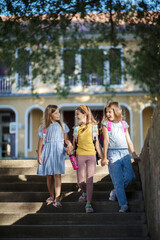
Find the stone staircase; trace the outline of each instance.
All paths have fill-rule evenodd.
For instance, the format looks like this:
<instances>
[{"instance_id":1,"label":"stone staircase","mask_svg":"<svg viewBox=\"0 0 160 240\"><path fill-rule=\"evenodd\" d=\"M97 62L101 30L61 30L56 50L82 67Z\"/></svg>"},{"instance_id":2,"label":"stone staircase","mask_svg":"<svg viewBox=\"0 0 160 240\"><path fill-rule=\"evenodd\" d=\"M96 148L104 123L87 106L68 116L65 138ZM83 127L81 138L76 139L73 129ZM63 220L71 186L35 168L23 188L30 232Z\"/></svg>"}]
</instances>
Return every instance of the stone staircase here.
<instances>
[{"instance_id":1,"label":"stone staircase","mask_svg":"<svg viewBox=\"0 0 160 240\"><path fill-rule=\"evenodd\" d=\"M110 191L113 187L109 176L107 167L97 166L94 181L94 186L93 205L95 212L91 214L86 214L84 208L86 204L77 202L80 193L76 183L76 172L73 170L69 160L66 160L66 174L62 176L62 197L63 209L55 209L51 204L47 206L45 202L48 194L45 177L36 176L37 164L36 160L0 160L0 239L6 239L45 240L58 240L62 239L67 240L73 240L78 239L87 240L91 239L96 240L149 240L144 209L144 204L139 173L138 170L138 165L134 164L133 165L137 178L126 190L129 203L130 212L126 213L118 213L119 207L117 202L110 202L108 199Z\"/></svg>"}]
</instances>

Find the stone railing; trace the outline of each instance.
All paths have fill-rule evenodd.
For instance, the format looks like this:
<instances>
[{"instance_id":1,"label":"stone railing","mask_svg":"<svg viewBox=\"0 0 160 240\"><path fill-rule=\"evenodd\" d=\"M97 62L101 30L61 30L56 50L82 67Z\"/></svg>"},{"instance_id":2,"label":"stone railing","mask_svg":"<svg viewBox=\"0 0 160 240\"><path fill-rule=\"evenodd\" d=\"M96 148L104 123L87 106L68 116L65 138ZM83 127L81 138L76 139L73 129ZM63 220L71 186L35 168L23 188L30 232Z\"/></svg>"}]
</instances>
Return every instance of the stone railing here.
<instances>
[{"instance_id":1,"label":"stone railing","mask_svg":"<svg viewBox=\"0 0 160 240\"><path fill-rule=\"evenodd\" d=\"M144 196L146 212L147 216L149 232L151 237L151 240L156 240L160 239L160 101L156 106L151 123L151 125L147 136L140 156L141 160L139 164L140 171L142 183L143 192Z\"/></svg>"}]
</instances>

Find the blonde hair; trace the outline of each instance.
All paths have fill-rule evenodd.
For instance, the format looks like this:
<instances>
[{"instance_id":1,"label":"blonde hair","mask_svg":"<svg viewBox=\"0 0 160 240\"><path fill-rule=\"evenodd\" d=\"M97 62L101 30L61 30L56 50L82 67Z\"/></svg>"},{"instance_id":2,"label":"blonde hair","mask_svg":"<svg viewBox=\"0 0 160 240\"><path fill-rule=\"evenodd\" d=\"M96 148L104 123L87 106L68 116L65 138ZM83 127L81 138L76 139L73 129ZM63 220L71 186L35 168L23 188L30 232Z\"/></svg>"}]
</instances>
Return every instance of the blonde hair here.
<instances>
[{"instance_id":1,"label":"blonde hair","mask_svg":"<svg viewBox=\"0 0 160 240\"><path fill-rule=\"evenodd\" d=\"M114 113L114 114L118 121L121 121L123 117L122 113L122 109L119 103L117 102L110 102L110 103L106 105L103 112L103 116L102 123L105 121L108 121L106 114L107 109L112 109Z\"/></svg>"},{"instance_id":2,"label":"blonde hair","mask_svg":"<svg viewBox=\"0 0 160 240\"><path fill-rule=\"evenodd\" d=\"M89 124L96 124L97 126L98 123L93 116L92 112L91 112L90 108L85 105L81 105L75 109L79 111L83 114L86 114L86 125L84 129L83 128L82 132L86 130L87 129Z\"/></svg>"},{"instance_id":3,"label":"blonde hair","mask_svg":"<svg viewBox=\"0 0 160 240\"><path fill-rule=\"evenodd\" d=\"M43 129L47 129L52 122L51 119L52 112L53 114L58 108L58 106L56 105L48 105L45 109L43 116ZM56 121L59 123L62 129L63 134L64 134L64 130L61 120Z\"/></svg>"}]
</instances>

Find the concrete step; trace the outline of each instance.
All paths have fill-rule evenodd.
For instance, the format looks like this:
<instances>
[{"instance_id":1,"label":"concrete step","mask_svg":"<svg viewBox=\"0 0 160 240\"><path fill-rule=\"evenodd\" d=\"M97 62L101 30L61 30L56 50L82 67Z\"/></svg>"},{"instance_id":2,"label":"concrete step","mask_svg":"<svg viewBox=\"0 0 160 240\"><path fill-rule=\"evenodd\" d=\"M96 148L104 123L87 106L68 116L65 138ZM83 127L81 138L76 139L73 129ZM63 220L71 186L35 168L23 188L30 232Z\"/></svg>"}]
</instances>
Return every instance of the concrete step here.
<instances>
[{"instance_id":1,"label":"concrete step","mask_svg":"<svg viewBox=\"0 0 160 240\"><path fill-rule=\"evenodd\" d=\"M21 182L42 183L46 183L46 176L31 175L27 175L19 174L21 175L17 174L19 175L0 175L0 183L14 183ZM77 181L77 179L76 174L64 174L66 175L62 175L62 182L65 183L76 183ZM94 182L101 182L111 181L111 179L109 175L103 176L99 174L94 176Z\"/></svg>"},{"instance_id":2,"label":"concrete step","mask_svg":"<svg viewBox=\"0 0 160 240\"><path fill-rule=\"evenodd\" d=\"M17 168L30 167L37 167L38 165L37 160L35 159L18 159L16 160L0 160L0 167L13 168L13 167ZM65 167L70 167L72 168L70 161L68 157L66 157L65 163ZM139 165L132 160L132 163L133 167L137 166ZM100 160L99 162L99 165L97 165L97 169L99 167L101 168L100 164ZM102 168L108 168L106 167L108 166L104 167Z\"/></svg>"},{"instance_id":3,"label":"concrete step","mask_svg":"<svg viewBox=\"0 0 160 240\"><path fill-rule=\"evenodd\" d=\"M14 183L21 182L42 183L46 183L46 176L42 176L32 175L33 174L29 175L21 174L16 175L12 174L14 175L0 175L0 183ZM62 183L76 183L77 181L77 179L76 174L64 174L66 175L62 175ZM101 182L106 182L110 181L111 183L111 179L109 175L97 174L95 175L94 176L94 183ZM136 180L139 181L140 181L140 179L139 174L137 177L136 175Z\"/></svg>"},{"instance_id":4,"label":"concrete step","mask_svg":"<svg viewBox=\"0 0 160 240\"><path fill-rule=\"evenodd\" d=\"M0 167L0 174L3 175L37 175L37 168L33 167L15 168L16 167L10 168L4 168ZM97 167L95 173L95 175L98 174L96 175L100 174L104 176L102 177L104 177L109 174L108 170L104 171L105 170L101 167ZM68 174L72 174L76 176L76 170L73 170L73 168L66 168L65 171L65 175ZM135 174L138 175L139 173L134 169Z\"/></svg>"},{"instance_id":5,"label":"concrete step","mask_svg":"<svg viewBox=\"0 0 160 240\"><path fill-rule=\"evenodd\" d=\"M30 182L26 181L26 182L21 181L21 182L1 183L0 184L0 191L14 191L12 192L19 191L27 192L30 191L38 192L42 191L46 191L47 187L46 182ZM109 191L113 189L113 185L111 181L107 181L109 182L99 182L94 184L94 191L98 190L101 191L105 191L109 190ZM78 190L78 185L75 183L62 183L62 191L74 191ZM127 187L127 189L131 190L140 190L142 189L140 181L135 181Z\"/></svg>"},{"instance_id":6,"label":"concrete step","mask_svg":"<svg viewBox=\"0 0 160 240\"><path fill-rule=\"evenodd\" d=\"M33 237L31 238L40 237L46 238L49 237L60 237L58 238L68 237L72 238L81 236L82 237L120 237L118 236L125 237L132 237L137 236L142 237L147 236L148 232L147 229L146 224L129 224L123 225L119 224L117 225L113 224L101 225L82 225L78 224L80 225L39 225L41 226L35 225L18 225L4 226L0 226L1 237L14 237L21 238L25 236L26 237Z\"/></svg>"},{"instance_id":7,"label":"concrete step","mask_svg":"<svg viewBox=\"0 0 160 240\"><path fill-rule=\"evenodd\" d=\"M7 176L7 178L12 175L21 175L19 176L25 179L24 175L36 175L34 176L40 178L39 176L35 176L37 175L37 169L33 168L12 168L7 169L7 168L2 169L1 167L0 172L0 173L2 180L4 176ZM71 172L63 174L62 175L62 182L70 183L72 182L76 182L77 180L77 176L75 171L71 171ZM101 180L104 181L106 180L106 173L99 173L94 175L94 182L101 181ZM43 178L42 176L41 178Z\"/></svg>"},{"instance_id":8,"label":"concrete step","mask_svg":"<svg viewBox=\"0 0 160 240\"><path fill-rule=\"evenodd\" d=\"M59 209L55 208L52 204L48 205L44 202L0 202L0 213L27 213L25 214L33 213L64 213L84 213L85 211L85 203L71 202L63 202L63 207ZM93 201L92 206L93 204L94 211L97 213L105 213L118 212L119 209L118 202L106 201L96 202L98 201ZM129 201L128 203L130 212L144 212L144 201Z\"/></svg>"},{"instance_id":9,"label":"concrete step","mask_svg":"<svg viewBox=\"0 0 160 240\"><path fill-rule=\"evenodd\" d=\"M37 165L38 167L37 161L34 160L34 161L22 160L0 160L0 174L3 175L36 175L37 173ZM103 167L102 168L100 164L96 166L96 169L95 174L101 174L105 176L109 174L107 166ZM74 170L73 169L69 160L66 160L65 163L65 170L66 174L70 174L71 173L76 175L76 171ZM132 165L134 170L137 175L139 174L138 165L134 163ZM17 162L14 162L15 161Z\"/></svg>"},{"instance_id":10,"label":"concrete step","mask_svg":"<svg viewBox=\"0 0 160 240\"><path fill-rule=\"evenodd\" d=\"M24 168L33 167L37 168L38 164L36 159L18 159L16 160L0 160L0 167L3 168ZM71 164L69 159L67 158L66 157L65 163L65 167L71 167Z\"/></svg>"},{"instance_id":11,"label":"concrete step","mask_svg":"<svg viewBox=\"0 0 160 240\"><path fill-rule=\"evenodd\" d=\"M102 223L105 224L145 224L146 222L146 217L144 213L135 213L130 212L126 213L95 213L91 214L81 213L37 213L33 214L17 213L10 213L0 214L0 225L27 225L27 224L31 225L36 223L38 225L53 225L64 224L64 225L68 224L68 225L72 224L76 225L77 224L91 224L96 224L101 225Z\"/></svg>"},{"instance_id":12,"label":"concrete step","mask_svg":"<svg viewBox=\"0 0 160 240\"><path fill-rule=\"evenodd\" d=\"M0 192L0 202L45 202L48 196L49 196L48 191L42 192L33 192L29 191L31 192ZM72 191L68 192L62 192L61 196L61 200L66 201L78 201L79 196L80 198L81 193L77 191ZM94 191L93 194L93 201L108 201L109 197L110 191ZM131 201L141 200L143 199L142 192L143 191L126 191L126 195L128 200L133 200Z\"/></svg>"},{"instance_id":13,"label":"concrete step","mask_svg":"<svg viewBox=\"0 0 160 240\"><path fill-rule=\"evenodd\" d=\"M54 239L75 240L123 240L149 240L146 223L146 217L144 211L144 205L139 172L137 164L133 163L133 168L137 177L135 181L126 189L126 194L128 199L129 213L118 213L119 207L118 202L112 202L108 200L110 191L113 187L108 171L108 167L97 166L94 178L94 185L93 202L94 214L85 214L85 203L78 203L77 201L81 193L76 183L77 181L76 171L73 170L69 160L65 161L65 173L62 177L62 201L63 207L60 209L55 208L52 204L48 205L44 202L48 196L48 192L46 184L46 177L37 176L37 160L10 160L4 161L0 160L0 238L13 240L18 239L31 240L50 240Z\"/></svg>"},{"instance_id":14,"label":"concrete step","mask_svg":"<svg viewBox=\"0 0 160 240\"><path fill-rule=\"evenodd\" d=\"M35 160L31 159L27 160L28 159L19 159L15 160L0 160L0 167L3 168L16 168L31 167L37 167L38 165L37 160L33 159Z\"/></svg>"}]
</instances>

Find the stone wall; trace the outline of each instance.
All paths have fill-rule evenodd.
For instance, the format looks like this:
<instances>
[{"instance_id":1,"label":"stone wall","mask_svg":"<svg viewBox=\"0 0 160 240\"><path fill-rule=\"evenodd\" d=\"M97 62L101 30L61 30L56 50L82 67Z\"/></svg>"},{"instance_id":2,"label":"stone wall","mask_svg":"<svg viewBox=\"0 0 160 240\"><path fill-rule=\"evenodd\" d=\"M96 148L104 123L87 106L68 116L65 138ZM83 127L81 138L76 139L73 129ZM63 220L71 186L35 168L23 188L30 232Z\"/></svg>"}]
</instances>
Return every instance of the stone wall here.
<instances>
[{"instance_id":1,"label":"stone wall","mask_svg":"<svg viewBox=\"0 0 160 240\"><path fill-rule=\"evenodd\" d=\"M156 240L160 239L160 101L156 106L151 123L150 129L149 130L142 151L140 155L141 161L139 164L140 171L142 183L144 197L145 201L145 205L148 223L149 232L150 234L151 240Z\"/></svg>"}]
</instances>

